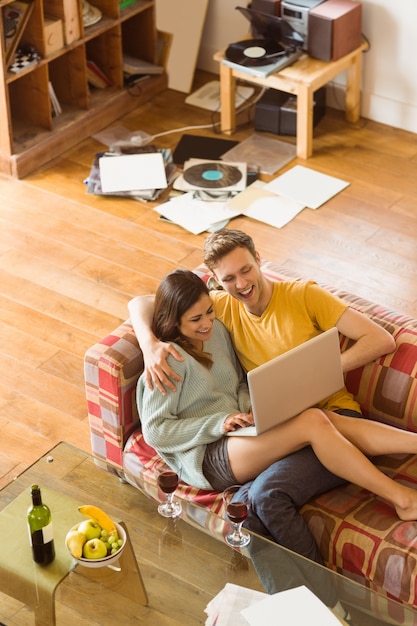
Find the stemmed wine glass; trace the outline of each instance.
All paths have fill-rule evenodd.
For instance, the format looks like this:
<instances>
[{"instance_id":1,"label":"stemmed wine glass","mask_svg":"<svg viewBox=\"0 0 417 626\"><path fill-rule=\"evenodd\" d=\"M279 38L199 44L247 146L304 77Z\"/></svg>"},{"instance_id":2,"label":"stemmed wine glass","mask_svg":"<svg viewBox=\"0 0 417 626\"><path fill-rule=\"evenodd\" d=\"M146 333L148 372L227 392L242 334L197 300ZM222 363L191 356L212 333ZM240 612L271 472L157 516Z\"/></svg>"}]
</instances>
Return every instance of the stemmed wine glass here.
<instances>
[{"instance_id":1,"label":"stemmed wine glass","mask_svg":"<svg viewBox=\"0 0 417 626\"><path fill-rule=\"evenodd\" d=\"M251 538L249 534L242 530L242 525L248 515L248 504L242 501L233 501L233 498L242 486L239 485L233 485L224 490L223 495L223 499L225 507L226 516L232 527L231 531L228 532L225 538L227 544L232 547L243 547L249 544Z\"/></svg>"},{"instance_id":2,"label":"stemmed wine glass","mask_svg":"<svg viewBox=\"0 0 417 626\"><path fill-rule=\"evenodd\" d=\"M157 479L158 485L161 491L166 494L166 501L158 505L158 512L165 517L178 517L182 511L182 507L179 501L174 499L174 493L179 484L181 473L180 469L175 470L168 469L157 472Z\"/></svg>"}]
</instances>

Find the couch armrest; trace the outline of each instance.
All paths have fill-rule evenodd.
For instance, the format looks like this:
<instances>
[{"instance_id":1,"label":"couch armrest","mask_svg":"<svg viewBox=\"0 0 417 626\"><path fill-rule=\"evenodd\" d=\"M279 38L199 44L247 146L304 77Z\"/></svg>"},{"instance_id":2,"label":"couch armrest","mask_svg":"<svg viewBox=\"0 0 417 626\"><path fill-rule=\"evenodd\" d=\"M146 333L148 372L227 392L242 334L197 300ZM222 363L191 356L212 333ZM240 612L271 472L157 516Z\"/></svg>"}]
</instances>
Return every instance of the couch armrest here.
<instances>
[{"instance_id":1,"label":"couch armrest","mask_svg":"<svg viewBox=\"0 0 417 626\"><path fill-rule=\"evenodd\" d=\"M381 357L363 367L348 373L346 377L346 383L347 387L359 402L364 414L370 418L412 431L417 432L417 320L408 317L381 306L343 292L337 293L354 308L360 311L385 328L394 338L397 344L394 352ZM343 342L346 346L348 342L344 338Z\"/></svg>"},{"instance_id":2,"label":"couch armrest","mask_svg":"<svg viewBox=\"0 0 417 626\"><path fill-rule=\"evenodd\" d=\"M136 387L138 378L143 369L143 357L130 321L127 320L105 338L86 351L84 359L84 373L92 452L99 465L122 476L122 453L127 438L140 423L136 403Z\"/></svg>"}]
</instances>

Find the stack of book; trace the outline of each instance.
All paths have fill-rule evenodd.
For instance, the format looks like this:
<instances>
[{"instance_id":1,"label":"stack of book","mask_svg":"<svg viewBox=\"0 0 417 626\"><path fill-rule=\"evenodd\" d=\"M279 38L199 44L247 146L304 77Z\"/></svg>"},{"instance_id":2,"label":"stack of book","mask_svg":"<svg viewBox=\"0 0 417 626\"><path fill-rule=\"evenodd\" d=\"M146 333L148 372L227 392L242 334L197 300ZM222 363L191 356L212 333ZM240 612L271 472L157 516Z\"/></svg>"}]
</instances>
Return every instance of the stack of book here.
<instances>
[{"instance_id":1,"label":"stack of book","mask_svg":"<svg viewBox=\"0 0 417 626\"><path fill-rule=\"evenodd\" d=\"M164 72L164 68L160 65L157 65L147 61L129 55L123 54L123 71L126 76L132 76L155 75L161 74Z\"/></svg>"},{"instance_id":2,"label":"stack of book","mask_svg":"<svg viewBox=\"0 0 417 626\"><path fill-rule=\"evenodd\" d=\"M109 78L99 67L94 61L87 60L87 77L88 81L93 87L101 89L105 88L112 85L112 82Z\"/></svg>"}]
</instances>

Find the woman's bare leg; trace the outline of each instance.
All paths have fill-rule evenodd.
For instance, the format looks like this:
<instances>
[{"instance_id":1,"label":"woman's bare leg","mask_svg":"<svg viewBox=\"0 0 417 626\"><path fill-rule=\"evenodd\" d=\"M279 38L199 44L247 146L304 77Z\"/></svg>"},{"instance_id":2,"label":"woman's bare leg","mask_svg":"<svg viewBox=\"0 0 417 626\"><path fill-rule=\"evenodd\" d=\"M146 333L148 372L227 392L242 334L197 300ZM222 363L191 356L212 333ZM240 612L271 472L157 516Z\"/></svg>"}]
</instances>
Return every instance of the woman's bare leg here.
<instances>
[{"instance_id":1,"label":"woman's bare leg","mask_svg":"<svg viewBox=\"0 0 417 626\"><path fill-rule=\"evenodd\" d=\"M311 445L316 455L325 467L335 474L370 491L392 503L401 519L406 520L417 520L417 491L396 482L384 474L366 457L364 453L351 442L337 429L328 416L318 409L309 409L298 416L256 437L231 437L228 441L228 451L232 470L238 482L243 483L254 478L274 462L307 445Z\"/></svg>"},{"instance_id":2,"label":"woman's bare leg","mask_svg":"<svg viewBox=\"0 0 417 626\"><path fill-rule=\"evenodd\" d=\"M383 454L407 453L417 454L417 433L390 426L379 422L363 418L349 417L332 412L324 411L330 420L344 437L369 456L375 456Z\"/></svg>"}]
</instances>

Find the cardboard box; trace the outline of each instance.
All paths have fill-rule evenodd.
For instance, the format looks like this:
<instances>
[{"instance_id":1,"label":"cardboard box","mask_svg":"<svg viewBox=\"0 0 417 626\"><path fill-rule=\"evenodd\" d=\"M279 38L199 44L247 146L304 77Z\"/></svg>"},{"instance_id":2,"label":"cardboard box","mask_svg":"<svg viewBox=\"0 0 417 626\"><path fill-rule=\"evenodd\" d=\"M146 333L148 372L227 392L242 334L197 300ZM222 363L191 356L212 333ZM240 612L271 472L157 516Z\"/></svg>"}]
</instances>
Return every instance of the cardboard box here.
<instances>
[{"instance_id":1,"label":"cardboard box","mask_svg":"<svg viewBox=\"0 0 417 626\"><path fill-rule=\"evenodd\" d=\"M79 39L81 34L78 0L44 0L43 4L44 8L45 14L62 20L63 26L65 44L69 44Z\"/></svg>"},{"instance_id":2,"label":"cardboard box","mask_svg":"<svg viewBox=\"0 0 417 626\"><path fill-rule=\"evenodd\" d=\"M64 47L63 24L61 19L52 18L45 16L44 19L44 38L45 56L48 56Z\"/></svg>"},{"instance_id":3,"label":"cardboard box","mask_svg":"<svg viewBox=\"0 0 417 626\"><path fill-rule=\"evenodd\" d=\"M326 61L333 61L339 59L360 46L362 41L362 3L351 0L327 0L309 11L308 36L308 54L312 57Z\"/></svg>"}]
</instances>

